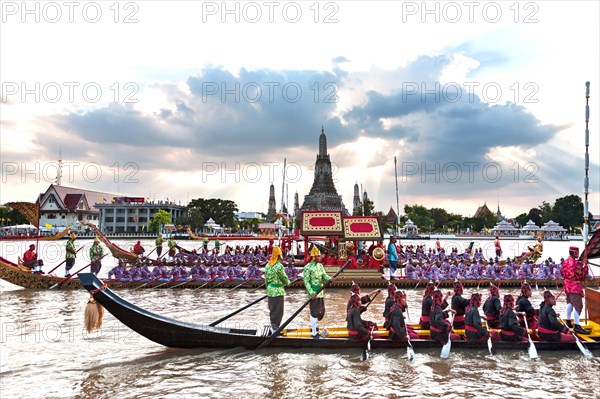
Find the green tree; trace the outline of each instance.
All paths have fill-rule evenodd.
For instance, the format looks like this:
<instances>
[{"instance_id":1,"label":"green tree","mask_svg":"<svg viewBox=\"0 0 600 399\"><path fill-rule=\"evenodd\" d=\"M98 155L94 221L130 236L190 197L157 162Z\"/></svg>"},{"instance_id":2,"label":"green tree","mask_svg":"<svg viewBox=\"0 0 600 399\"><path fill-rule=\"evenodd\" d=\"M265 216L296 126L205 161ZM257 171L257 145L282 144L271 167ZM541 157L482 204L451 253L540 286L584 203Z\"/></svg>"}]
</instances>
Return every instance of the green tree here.
<instances>
[{"instance_id":1,"label":"green tree","mask_svg":"<svg viewBox=\"0 0 600 399\"><path fill-rule=\"evenodd\" d=\"M431 216L433 219L433 229L437 231L441 231L448 223L449 219L449 215L446 210L445 210L441 208L431 208L430 211Z\"/></svg>"},{"instance_id":2,"label":"green tree","mask_svg":"<svg viewBox=\"0 0 600 399\"><path fill-rule=\"evenodd\" d=\"M205 222L204 216L199 209L195 208L188 208L187 215L178 218L177 223L184 226L189 226L193 230L202 228Z\"/></svg>"},{"instance_id":3,"label":"green tree","mask_svg":"<svg viewBox=\"0 0 600 399\"><path fill-rule=\"evenodd\" d=\"M581 227L583 223L583 204L580 196L576 195L570 195L556 199L553 207L552 208L552 219L564 227L568 230L571 230L576 227Z\"/></svg>"},{"instance_id":4,"label":"green tree","mask_svg":"<svg viewBox=\"0 0 600 399\"><path fill-rule=\"evenodd\" d=\"M552 220L553 216L553 212L552 205L545 201L543 201L542 205L538 206L541 211L541 217L540 224L542 224Z\"/></svg>"},{"instance_id":5,"label":"green tree","mask_svg":"<svg viewBox=\"0 0 600 399\"><path fill-rule=\"evenodd\" d=\"M15 209L7 207L0 207L0 225L5 226L15 225L22 224L28 224L29 222L26 217L19 212Z\"/></svg>"},{"instance_id":6,"label":"green tree","mask_svg":"<svg viewBox=\"0 0 600 399\"><path fill-rule=\"evenodd\" d=\"M537 208L531 208L527 214L526 217L527 220L524 222L526 223L530 220L534 222L536 225L541 226L542 222L542 219L543 211L540 206Z\"/></svg>"},{"instance_id":7,"label":"green tree","mask_svg":"<svg viewBox=\"0 0 600 399\"><path fill-rule=\"evenodd\" d=\"M514 218L516 222L520 227L526 226L525 225L529 220L528 215L524 213L523 213Z\"/></svg>"},{"instance_id":8,"label":"green tree","mask_svg":"<svg viewBox=\"0 0 600 399\"><path fill-rule=\"evenodd\" d=\"M422 231L429 231L433 227L434 221L429 210L421 205L412 205L414 206L405 205L404 210L406 217L411 219L416 226Z\"/></svg>"},{"instance_id":9,"label":"green tree","mask_svg":"<svg viewBox=\"0 0 600 399\"><path fill-rule=\"evenodd\" d=\"M370 216L374 215L374 202L372 201L367 197L368 198L364 198L361 204L362 205L361 214L358 216Z\"/></svg>"},{"instance_id":10,"label":"green tree","mask_svg":"<svg viewBox=\"0 0 600 399\"><path fill-rule=\"evenodd\" d=\"M172 223L170 213L164 210L160 210L155 213L153 217L149 223L149 231L155 232L159 232L164 225Z\"/></svg>"},{"instance_id":11,"label":"green tree","mask_svg":"<svg viewBox=\"0 0 600 399\"><path fill-rule=\"evenodd\" d=\"M223 226L232 228L237 227L237 220L235 214L238 210L237 205L232 200L214 199L207 199L199 198L191 201L188 205L189 210L195 209L207 219L212 218L217 223Z\"/></svg>"}]
</instances>

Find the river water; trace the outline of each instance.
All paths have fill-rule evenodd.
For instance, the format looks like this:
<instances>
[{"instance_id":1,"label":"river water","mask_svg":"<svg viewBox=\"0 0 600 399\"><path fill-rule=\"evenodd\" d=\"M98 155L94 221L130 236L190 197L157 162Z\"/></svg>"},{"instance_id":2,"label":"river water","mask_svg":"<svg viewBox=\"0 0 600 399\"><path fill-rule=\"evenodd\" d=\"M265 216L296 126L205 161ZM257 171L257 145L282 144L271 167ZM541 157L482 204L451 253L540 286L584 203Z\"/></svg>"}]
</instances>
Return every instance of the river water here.
<instances>
[{"instance_id":1,"label":"river water","mask_svg":"<svg viewBox=\"0 0 600 399\"><path fill-rule=\"evenodd\" d=\"M89 295L82 291L38 291L21 289L5 282L0 282L0 398L155 398L233 398L398 398L408 396L419 398L600 398L600 353L596 350L594 359L586 359L578 352L540 352L541 360L531 362L526 351L505 351L492 358L485 350L453 351L448 361L439 358L439 349L417 349L417 361L413 366L406 362L406 350L373 351L369 360L361 362L358 350L293 350L267 349L254 352L240 349L224 350L180 350L165 348L137 335L107 313L101 330L88 335L83 328L83 312ZM121 296L141 307L180 320L197 323L211 322L261 296L265 292L244 289L170 290L118 290ZM326 292L327 312L321 327L343 325L348 290L331 289ZM260 303L227 321L225 325L260 329L268 320L267 303ZM288 290L284 320L306 301L305 292L299 290ZM560 259L572 243L582 248L582 242L546 242L544 255ZM417 322L422 288L408 291L410 322ZM46 261L46 269L62 260L64 242L57 243L43 243L40 252L45 255L57 252L57 262ZM363 318L381 322L385 295L381 294L370 307ZM301 313L289 327L308 327L308 311ZM2 256L13 259L14 243L2 243ZM543 287L534 288L532 302L536 305L541 301ZM560 300L556 310L564 315L565 303ZM526 245L532 242L507 242L505 250L512 244ZM82 255L75 268L88 264ZM105 275L112 260L107 260L101 276ZM191 248L195 243L182 241L181 246ZM500 293L518 293L514 288ZM26 247L26 243L19 243L18 251ZM141 243L151 248L150 241ZM483 247L488 242L475 242ZM456 246L469 244L459 241ZM90 245L81 240L80 245Z\"/></svg>"}]
</instances>

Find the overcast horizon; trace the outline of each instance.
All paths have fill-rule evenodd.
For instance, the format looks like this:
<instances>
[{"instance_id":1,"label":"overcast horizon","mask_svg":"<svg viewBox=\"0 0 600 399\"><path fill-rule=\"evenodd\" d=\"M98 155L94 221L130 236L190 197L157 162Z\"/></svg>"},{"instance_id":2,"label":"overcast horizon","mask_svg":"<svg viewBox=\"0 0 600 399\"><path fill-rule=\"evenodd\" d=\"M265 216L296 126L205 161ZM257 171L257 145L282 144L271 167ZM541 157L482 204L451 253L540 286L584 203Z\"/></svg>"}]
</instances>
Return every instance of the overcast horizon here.
<instances>
[{"instance_id":1,"label":"overcast horizon","mask_svg":"<svg viewBox=\"0 0 600 399\"><path fill-rule=\"evenodd\" d=\"M280 209L283 162L287 159L288 208L292 210L295 191L302 201L311 188L321 127L325 130L338 193L351 212L354 183L358 183L384 214L397 203L393 160L396 155L400 206L418 204L468 216L484 203L510 217L569 194L583 195L585 82L590 80L590 213L600 216L600 3L587 1L487 2L227 2L152 1L119 2L27 3L4 1L2 7L0 46L0 154L2 165L0 203L35 200L55 179L60 151L64 164L62 186L183 203L196 198L233 199L242 212L267 212L270 183Z\"/></svg>"}]
</instances>

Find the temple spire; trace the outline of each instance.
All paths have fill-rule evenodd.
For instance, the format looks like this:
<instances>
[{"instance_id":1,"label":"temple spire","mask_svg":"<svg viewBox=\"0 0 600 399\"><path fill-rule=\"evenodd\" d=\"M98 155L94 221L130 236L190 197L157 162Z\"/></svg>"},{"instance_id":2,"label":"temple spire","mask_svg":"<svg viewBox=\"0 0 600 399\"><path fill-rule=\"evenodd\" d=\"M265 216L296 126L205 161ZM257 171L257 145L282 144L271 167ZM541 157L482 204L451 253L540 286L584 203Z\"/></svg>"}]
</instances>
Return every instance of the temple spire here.
<instances>
[{"instance_id":1,"label":"temple spire","mask_svg":"<svg viewBox=\"0 0 600 399\"><path fill-rule=\"evenodd\" d=\"M322 126L321 136L320 134L319 141L319 155L322 156L326 156L327 154L327 140L326 136L324 132L324 128Z\"/></svg>"}]
</instances>

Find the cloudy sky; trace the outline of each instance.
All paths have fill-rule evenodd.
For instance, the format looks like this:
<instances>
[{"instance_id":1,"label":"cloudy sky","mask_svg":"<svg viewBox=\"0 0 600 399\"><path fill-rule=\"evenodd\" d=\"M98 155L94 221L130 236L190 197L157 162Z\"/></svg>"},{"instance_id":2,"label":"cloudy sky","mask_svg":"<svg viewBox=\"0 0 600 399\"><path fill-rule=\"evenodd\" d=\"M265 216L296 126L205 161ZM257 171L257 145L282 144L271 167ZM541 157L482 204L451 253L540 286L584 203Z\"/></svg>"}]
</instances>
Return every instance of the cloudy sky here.
<instances>
[{"instance_id":1,"label":"cloudy sky","mask_svg":"<svg viewBox=\"0 0 600 399\"><path fill-rule=\"evenodd\" d=\"M0 203L17 200L33 201L54 180L59 150L64 162L62 185L121 194L187 202L196 197L233 199L242 211L267 211L269 183L274 182L279 208L284 158L288 164L288 200L291 207L295 191L302 197L310 190L321 127L325 128L338 192L351 207L354 183L361 184L380 211L396 207L394 155L397 162L400 203L439 207L468 216L485 202L495 211L498 201L504 215L513 216L568 194L583 194L585 81L591 81L590 150L590 212L600 214L599 128L600 124L600 5L594 1L478 2L341 1L279 2L124 1L120 2L3 2L0 41L1 147L2 175Z\"/></svg>"}]
</instances>

